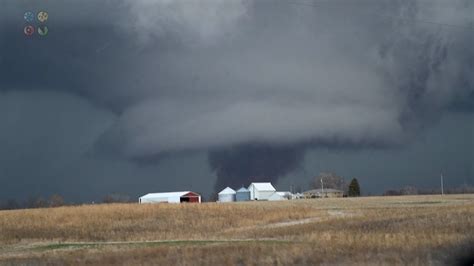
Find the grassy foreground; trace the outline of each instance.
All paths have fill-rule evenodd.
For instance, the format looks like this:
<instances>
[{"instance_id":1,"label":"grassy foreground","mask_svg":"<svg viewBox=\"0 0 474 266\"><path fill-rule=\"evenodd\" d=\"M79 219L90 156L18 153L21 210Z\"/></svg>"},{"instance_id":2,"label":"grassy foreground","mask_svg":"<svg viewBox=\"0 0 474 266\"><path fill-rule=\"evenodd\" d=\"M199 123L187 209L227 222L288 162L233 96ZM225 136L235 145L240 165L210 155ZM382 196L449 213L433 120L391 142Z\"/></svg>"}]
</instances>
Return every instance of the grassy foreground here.
<instances>
[{"instance_id":1,"label":"grassy foreground","mask_svg":"<svg viewBox=\"0 0 474 266\"><path fill-rule=\"evenodd\" d=\"M453 264L474 253L472 242L474 238L474 195L451 195L447 196L424 196L378 197L301 200L279 202L254 202L221 204L215 203L174 205L168 204L145 205L129 204L92 205L43 209L0 211L0 264L63 265L79 264L106 265L114 264L135 265L299 265L327 264L332 265L378 265L385 264L438 265Z\"/></svg>"}]
</instances>

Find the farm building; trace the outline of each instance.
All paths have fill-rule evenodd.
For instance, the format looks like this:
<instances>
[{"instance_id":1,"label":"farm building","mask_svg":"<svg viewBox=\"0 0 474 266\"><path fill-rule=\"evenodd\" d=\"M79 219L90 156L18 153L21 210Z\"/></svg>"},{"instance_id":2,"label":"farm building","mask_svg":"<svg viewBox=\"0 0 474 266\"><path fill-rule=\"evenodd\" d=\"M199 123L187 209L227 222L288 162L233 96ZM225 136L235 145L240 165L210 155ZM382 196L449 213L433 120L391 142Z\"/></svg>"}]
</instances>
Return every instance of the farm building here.
<instances>
[{"instance_id":1,"label":"farm building","mask_svg":"<svg viewBox=\"0 0 474 266\"><path fill-rule=\"evenodd\" d=\"M343 197L343 191L335 189L331 189L329 188L327 189L315 189L303 192L305 198L328 198Z\"/></svg>"},{"instance_id":2,"label":"farm building","mask_svg":"<svg viewBox=\"0 0 474 266\"><path fill-rule=\"evenodd\" d=\"M250 199L250 192L247 188L243 187L238 190L237 189L236 196L236 201L249 201Z\"/></svg>"},{"instance_id":3,"label":"farm building","mask_svg":"<svg viewBox=\"0 0 474 266\"><path fill-rule=\"evenodd\" d=\"M218 201L221 202L231 202L235 201L236 195L236 191L229 187L226 187L225 189L218 193Z\"/></svg>"},{"instance_id":4,"label":"farm building","mask_svg":"<svg viewBox=\"0 0 474 266\"><path fill-rule=\"evenodd\" d=\"M278 192L275 193L277 193L286 199L291 200L289 199L294 199L295 197L295 195L289 191L282 191Z\"/></svg>"},{"instance_id":5,"label":"farm building","mask_svg":"<svg viewBox=\"0 0 474 266\"><path fill-rule=\"evenodd\" d=\"M287 198L285 198L283 194L276 192L274 192L268 199L268 201L278 201L287 200Z\"/></svg>"},{"instance_id":6,"label":"farm building","mask_svg":"<svg viewBox=\"0 0 474 266\"><path fill-rule=\"evenodd\" d=\"M261 182L257 183L251 183L248 189L250 192L250 199L253 200L268 200L276 191L276 190L272 185L271 183L267 182Z\"/></svg>"},{"instance_id":7,"label":"farm building","mask_svg":"<svg viewBox=\"0 0 474 266\"><path fill-rule=\"evenodd\" d=\"M201 201L201 196L197 193L190 191L182 191L180 192L172 192L154 193L150 193L143 196L139 198L139 203L181 203L185 202L196 203L200 203Z\"/></svg>"}]
</instances>

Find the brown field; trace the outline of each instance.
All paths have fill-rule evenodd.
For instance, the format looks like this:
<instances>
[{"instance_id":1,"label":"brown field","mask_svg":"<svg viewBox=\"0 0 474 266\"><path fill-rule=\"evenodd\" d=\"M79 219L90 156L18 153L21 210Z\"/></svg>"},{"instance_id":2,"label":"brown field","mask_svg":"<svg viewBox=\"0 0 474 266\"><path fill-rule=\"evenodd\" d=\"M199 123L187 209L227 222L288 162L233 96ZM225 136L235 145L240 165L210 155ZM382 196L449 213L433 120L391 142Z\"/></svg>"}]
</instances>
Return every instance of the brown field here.
<instances>
[{"instance_id":1,"label":"brown field","mask_svg":"<svg viewBox=\"0 0 474 266\"><path fill-rule=\"evenodd\" d=\"M328 199L298 200L283 202L254 202L219 204L215 203L174 205L166 204L147 205L129 204L92 205L70 207L7 211L0 211L0 265L6 265L69 265L73 264L108 265L112 264L131 265L310 265L318 264L333 265L377 265L386 264L433 265L455 264L462 258L474 254L472 243L474 235L474 195L372 197Z\"/></svg>"}]
</instances>

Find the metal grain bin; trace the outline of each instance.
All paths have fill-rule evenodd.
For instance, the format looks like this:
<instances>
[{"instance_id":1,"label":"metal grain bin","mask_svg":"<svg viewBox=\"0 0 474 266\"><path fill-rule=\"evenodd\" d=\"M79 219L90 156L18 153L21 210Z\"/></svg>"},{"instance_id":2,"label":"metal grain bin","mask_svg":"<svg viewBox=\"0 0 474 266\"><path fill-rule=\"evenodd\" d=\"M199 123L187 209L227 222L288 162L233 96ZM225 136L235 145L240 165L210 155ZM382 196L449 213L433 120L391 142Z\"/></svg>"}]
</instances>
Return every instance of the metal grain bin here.
<instances>
[{"instance_id":1,"label":"metal grain bin","mask_svg":"<svg viewBox=\"0 0 474 266\"><path fill-rule=\"evenodd\" d=\"M218 201L221 202L231 202L235 201L236 196L236 192L231 188L230 187L226 187L225 189L218 193Z\"/></svg>"},{"instance_id":2,"label":"metal grain bin","mask_svg":"<svg viewBox=\"0 0 474 266\"><path fill-rule=\"evenodd\" d=\"M236 201L249 201L250 199L250 192L247 188L243 187L236 192Z\"/></svg>"}]
</instances>

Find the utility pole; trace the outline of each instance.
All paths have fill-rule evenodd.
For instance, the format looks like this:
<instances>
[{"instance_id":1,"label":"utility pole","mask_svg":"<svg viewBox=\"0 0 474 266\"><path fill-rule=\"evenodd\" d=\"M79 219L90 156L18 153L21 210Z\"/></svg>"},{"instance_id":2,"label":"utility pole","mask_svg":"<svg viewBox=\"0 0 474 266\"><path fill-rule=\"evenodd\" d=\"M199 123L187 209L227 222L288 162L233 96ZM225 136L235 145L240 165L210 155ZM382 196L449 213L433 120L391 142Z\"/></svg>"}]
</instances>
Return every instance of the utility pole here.
<instances>
[{"instance_id":1,"label":"utility pole","mask_svg":"<svg viewBox=\"0 0 474 266\"><path fill-rule=\"evenodd\" d=\"M321 194L322 194L321 196L323 199L324 195L324 191L323 180L321 177Z\"/></svg>"},{"instance_id":2,"label":"utility pole","mask_svg":"<svg viewBox=\"0 0 474 266\"><path fill-rule=\"evenodd\" d=\"M444 195L444 184L443 180L443 176L442 172L440 177L441 187L441 195Z\"/></svg>"}]
</instances>

